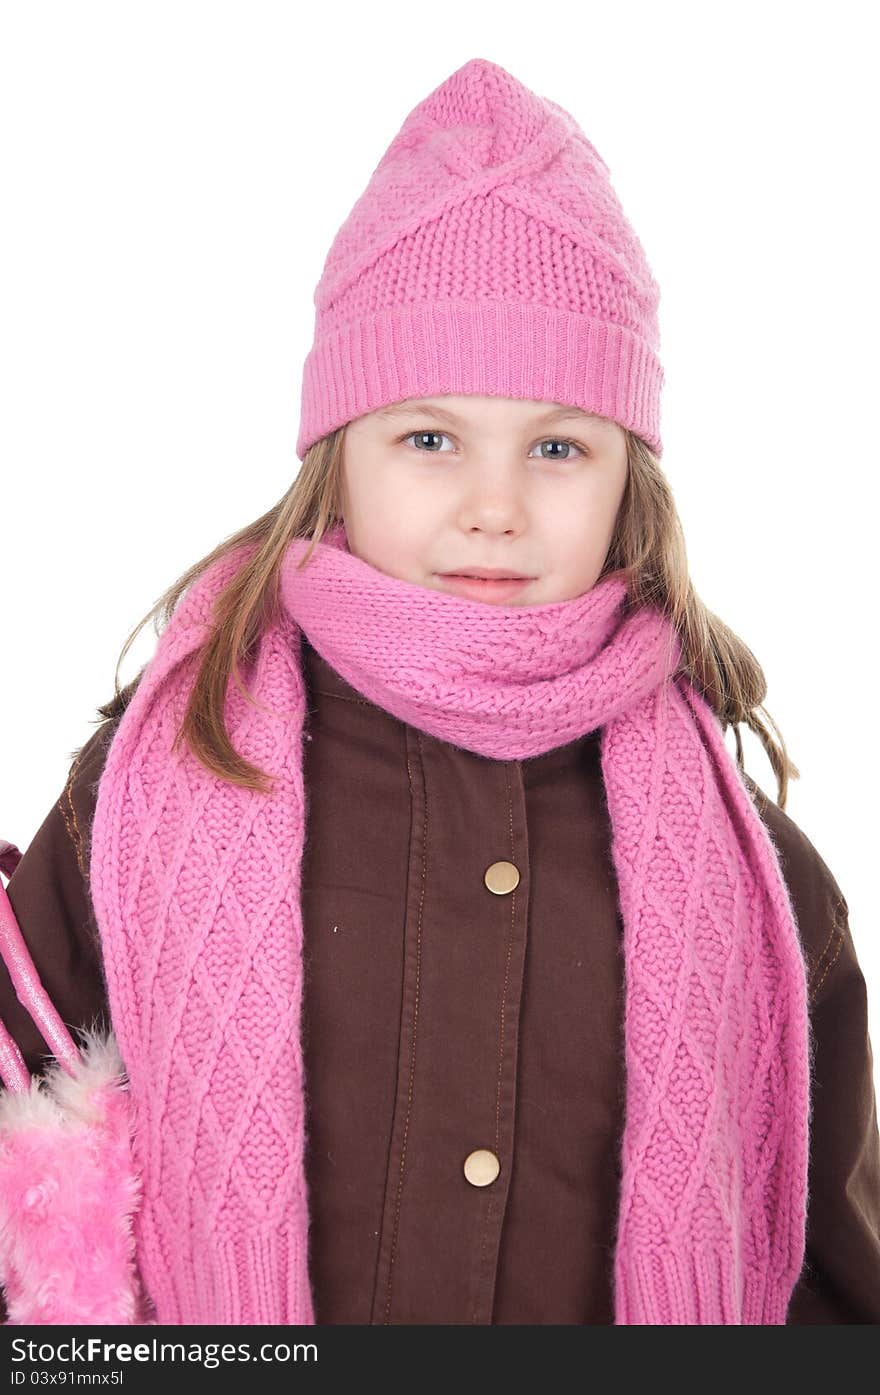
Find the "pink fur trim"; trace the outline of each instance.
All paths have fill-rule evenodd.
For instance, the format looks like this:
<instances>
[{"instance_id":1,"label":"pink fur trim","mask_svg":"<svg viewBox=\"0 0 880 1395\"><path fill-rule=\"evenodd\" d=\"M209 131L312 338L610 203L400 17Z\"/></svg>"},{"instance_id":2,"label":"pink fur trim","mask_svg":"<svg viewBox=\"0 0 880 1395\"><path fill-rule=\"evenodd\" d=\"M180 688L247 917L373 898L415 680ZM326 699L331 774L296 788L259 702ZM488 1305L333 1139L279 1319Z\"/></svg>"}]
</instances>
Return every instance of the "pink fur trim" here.
<instances>
[{"instance_id":1,"label":"pink fur trim","mask_svg":"<svg viewBox=\"0 0 880 1395\"><path fill-rule=\"evenodd\" d=\"M131 1099L117 1040L112 1030L105 1034L84 1030L81 1058L72 1076L53 1058L42 1076L33 1076L29 1092L0 1092L0 1280L5 1290L10 1324L130 1324L143 1322L146 1303L137 1269L133 1221L141 1200L141 1180L133 1164Z\"/></svg>"}]
</instances>

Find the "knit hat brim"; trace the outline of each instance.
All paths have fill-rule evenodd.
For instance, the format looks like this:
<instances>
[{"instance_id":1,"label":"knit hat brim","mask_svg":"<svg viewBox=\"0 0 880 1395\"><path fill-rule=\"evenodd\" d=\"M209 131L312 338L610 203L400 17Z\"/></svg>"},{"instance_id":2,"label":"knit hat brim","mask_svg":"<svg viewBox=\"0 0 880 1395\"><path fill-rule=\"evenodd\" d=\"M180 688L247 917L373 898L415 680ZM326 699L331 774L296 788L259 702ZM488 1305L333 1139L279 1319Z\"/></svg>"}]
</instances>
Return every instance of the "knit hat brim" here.
<instances>
[{"instance_id":1,"label":"knit hat brim","mask_svg":"<svg viewBox=\"0 0 880 1395\"><path fill-rule=\"evenodd\" d=\"M471 394L563 402L617 421L644 439L659 457L662 453L658 405L664 378L663 367L644 339L612 321L524 303L483 299L471 301L449 300L395 307L343 326L314 345L304 365L303 412L296 449L300 460L317 439L374 409L376 402L395 402L426 395Z\"/></svg>"}]
</instances>

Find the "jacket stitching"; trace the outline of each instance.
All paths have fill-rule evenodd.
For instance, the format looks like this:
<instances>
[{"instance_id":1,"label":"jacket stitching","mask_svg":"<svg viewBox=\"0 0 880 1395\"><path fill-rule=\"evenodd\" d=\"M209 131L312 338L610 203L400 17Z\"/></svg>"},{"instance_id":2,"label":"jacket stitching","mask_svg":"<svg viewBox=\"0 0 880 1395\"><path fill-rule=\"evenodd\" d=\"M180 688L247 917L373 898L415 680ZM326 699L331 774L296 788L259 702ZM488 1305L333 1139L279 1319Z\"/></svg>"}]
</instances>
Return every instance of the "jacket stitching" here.
<instances>
[{"instance_id":1,"label":"jacket stitching","mask_svg":"<svg viewBox=\"0 0 880 1395\"><path fill-rule=\"evenodd\" d=\"M746 776L745 779L752 791L754 801L758 803L759 811L762 817L766 812L767 807L769 803L769 798L763 794L755 782L751 781L751 777Z\"/></svg>"},{"instance_id":2,"label":"jacket stitching","mask_svg":"<svg viewBox=\"0 0 880 1395\"><path fill-rule=\"evenodd\" d=\"M831 970L838 961L845 941L845 936L843 928L843 921L847 913L845 901L840 898L835 909L834 920L828 940L813 970L813 983L810 994L810 1004L815 1003L819 993ZM836 933L837 939L833 955L828 961L818 982L815 981L823 960L828 952L831 941Z\"/></svg>"},{"instance_id":3,"label":"jacket stitching","mask_svg":"<svg viewBox=\"0 0 880 1395\"><path fill-rule=\"evenodd\" d=\"M390 1324L393 1267L396 1256L408 1134L413 1102L413 1097L420 986L420 967L422 932L422 917L425 895L428 829L427 788L423 795L425 811L422 847L422 883L417 920L416 947L416 969L411 1050L410 1055L408 1093L396 1197L387 1283L384 1325ZM421 731L415 730L420 756L422 752ZM407 768L409 780L412 788L412 773L407 752Z\"/></svg>"},{"instance_id":4,"label":"jacket stitching","mask_svg":"<svg viewBox=\"0 0 880 1395\"><path fill-rule=\"evenodd\" d=\"M376 704L365 698L355 697L345 694L324 690L316 687L311 690L316 694L327 697L334 698L341 701L375 708Z\"/></svg>"},{"instance_id":5,"label":"jacket stitching","mask_svg":"<svg viewBox=\"0 0 880 1395\"><path fill-rule=\"evenodd\" d=\"M500 1120L505 1036L505 1012L510 976L510 966L515 925L516 901L516 888L511 894L509 925L504 981L501 1002L499 1028L499 1043L495 1115L495 1150L500 1153L501 1124ZM494 1190L488 1194L481 1243L479 1273L481 1280L485 1273L486 1257L486 1245L497 1194ZM505 764L504 769L506 784L510 857L513 863L515 852L509 766ZM474 1299L472 1322L478 1323L479 1292ZM505 1162L499 1158L503 1167Z\"/></svg>"},{"instance_id":6,"label":"jacket stitching","mask_svg":"<svg viewBox=\"0 0 880 1395\"><path fill-rule=\"evenodd\" d=\"M58 803L68 833L74 845L78 865L82 875L86 876L86 869L83 862L83 838L72 797L72 788L84 755L85 747L84 745L77 754L64 789ZM65 798L69 807L70 813L69 817L64 805Z\"/></svg>"},{"instance_id":7,"label":"jacket stitching","mask_svg":"<svg viewBox=\"0 0 880 1395\"><path fill-rule=\"evenodd\" d=\"M828 952L837 931L837 919L836 914L831 925L827 939L820 953L813 964L810 977L811 981L811 985L815 985L815 981L825 957Z\"/></svg>"}]
</instances>

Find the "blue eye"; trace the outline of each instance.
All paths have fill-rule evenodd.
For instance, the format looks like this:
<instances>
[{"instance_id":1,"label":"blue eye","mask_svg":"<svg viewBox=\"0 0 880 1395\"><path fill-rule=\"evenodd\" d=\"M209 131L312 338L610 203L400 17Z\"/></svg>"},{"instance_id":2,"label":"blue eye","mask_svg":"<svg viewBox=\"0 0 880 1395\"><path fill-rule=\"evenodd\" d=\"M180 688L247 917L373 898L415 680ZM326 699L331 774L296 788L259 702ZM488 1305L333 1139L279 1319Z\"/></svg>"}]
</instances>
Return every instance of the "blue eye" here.
<instances>
[{"instance_id":1,"label":"blue eye","mask_svg":"<svg viewBox=\"0 0 880 1395\"><path fill-rule=\"evenodd\" d=\"M445 453L430 446L423 450L425 443L433 438L441 441L451 439L443 433L433 430L427 429L409 433L399 439L404 443L414 440L421 442L413 447L426 453ZM586 457L587 451L576 442L563 438L546 438L537 444L542 447L548 444L565 447L577 451ZM544 454L542 458L552 460L566 460L572 457L566 455Z\"/></svg>"},{"instance_id":2,"label":"blue eye","mask_svg":"<svg viewBox=\"0 0 880 1395\"><path fill-rule=\"evenodd\" d=\"M586 452L577 443L563 438L547 438L538 444L543 447L546 444L559 445L564 446L569 449L573 448L585 456ZM562 459L566 460L571 457L565 456L544 455L544 459Z\"/></svg>"},{"instance_id":3,"label":"blue eye","mask_svg":"<svg viewBox=\"0 0 880 1395\"><path fill-rule=\"evenodd\" d=\"M415 438L424 443L426 438L450 439L442 433L430 430L425 430L408 433L408 435L401 438L404 443ZM426 453L437 453L429 449ZM421 450L421 445L414 447Z\"/></svg>"}]
</instances>

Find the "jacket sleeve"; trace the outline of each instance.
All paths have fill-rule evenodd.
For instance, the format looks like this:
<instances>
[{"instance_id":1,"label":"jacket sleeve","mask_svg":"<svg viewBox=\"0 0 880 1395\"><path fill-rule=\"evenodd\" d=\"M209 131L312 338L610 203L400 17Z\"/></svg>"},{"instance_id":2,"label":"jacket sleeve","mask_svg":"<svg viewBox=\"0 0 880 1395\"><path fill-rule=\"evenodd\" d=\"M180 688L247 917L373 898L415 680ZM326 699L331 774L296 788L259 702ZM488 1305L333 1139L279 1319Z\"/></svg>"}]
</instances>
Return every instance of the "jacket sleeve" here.
<instances>
[{"instance_id":1,"label":"jacket sleeve","mask_svg":"<svg viewBox=\"0 0 880 1395\"><path fill-rule=\"evenodd\" d=\"M835 923L829 929L827 952L814 961L810 981L811 1016L814 1039L812 1134L805 1265L792 1297L787 1320L789 1324L880 1324L880 1148L866 988L850 931L847 905L841 898Z\"/></svg>"},{"instance_id":2,"label":"jacket sleeve","mask_svg":"<svg viewBox=\"0 0 880 1395\"><path fill-rule=\"evenodd\" d=\"M806 965L813 1052L811 1078L811 1127L805 1261L789 1305L786 1324L880 1324L880 1148L866 987L849 924L849 910L836 879L804 831L746 775L746 781L775 846L797 920Z\"/></svg>"},{"instance_id":3,"label":"jacket sleeve","mask_svg":"<svg viewBox=\"0 0 880 1395\"><path fill-rule=\"evenodd\" d=\"M98 935L88 888L89 837L99 779L116 723L107 718L75 756L63 791L19 861L8 882L7 893L22 934L47 993L69 1030L80 1026L108 1028L110 1017ZM15 992L5 963L0 957L0 1015L32 1074L40 1074L51 1052ZM8 1312L0 1287L0 1322L6 1323Z\"/></svg>"},{"instance_id":4,"label":"jacket sleeve","mask_svg":"<svg viewBox=\"0 0 880 1395\"><path fill-rule=\"evenodd\" d=\"M89 837L99 777L109 744L112 722L103 723L76 755L63 791L29 845L8 882L7 894L45 989L67 1026L92 1026L96 1017L109 1025L99 939L88 890ZM41 1071L49 1051L26 1009L19 1002L4 963L0 962L0 1014L32 1074Z\"/></svg>"}]
</instances>

